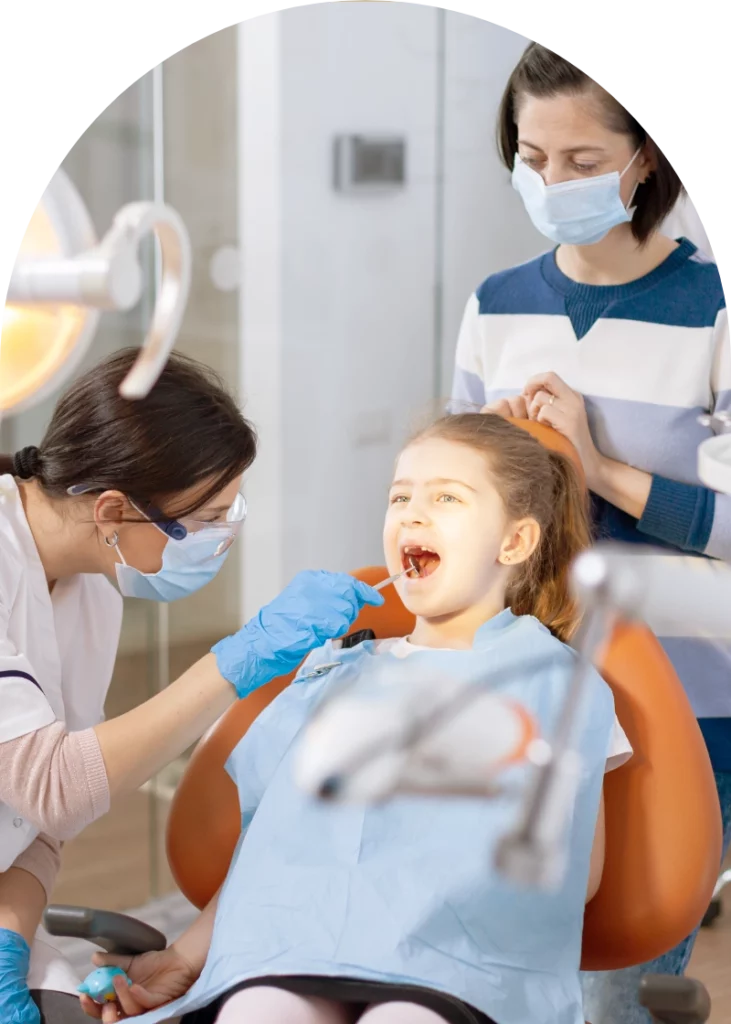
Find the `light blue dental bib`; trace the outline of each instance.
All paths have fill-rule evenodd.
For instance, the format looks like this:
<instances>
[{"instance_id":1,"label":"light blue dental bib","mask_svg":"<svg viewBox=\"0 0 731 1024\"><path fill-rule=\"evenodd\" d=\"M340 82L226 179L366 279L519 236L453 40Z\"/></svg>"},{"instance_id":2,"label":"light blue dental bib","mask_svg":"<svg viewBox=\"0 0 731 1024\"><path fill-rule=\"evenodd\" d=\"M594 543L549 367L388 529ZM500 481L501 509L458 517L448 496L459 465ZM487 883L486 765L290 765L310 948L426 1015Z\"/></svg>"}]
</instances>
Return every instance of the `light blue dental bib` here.
<instances>
[{"instance_id":1,"label":"light blue dental bib","mask_svg":"<svg viewBox=\"0 0 731 1024\"><path fill-rule=\"evenodd\" d=\"M315 802L294 787L291 764L299 732L322 697L357 676L381 685L405 685L423 671L443 670L473 683L495 681L501 693L520 699L534 714L549 739L565 694L575 655L532 617L516 618L507 610L481 628L471 651L415 652L407 658L375 653L372 642L344 652L327 645L310 656L294 683L267 708L232 753L226 768L238 785L243 830L220 899L210 952L201 977L183 999L137 1019L148 1024L205 1006L239 981L270 975L328 975L423 986L456 996L502 1024L583 1024L579 970L582 927L591 848L614 718L613 698L607 685L594 673L586 703L586 724L580 742L583 770L570 830L568 872L558 893L522 890L504 881L492 865L498 840L514 825L528 769L513 768L504 793L494 800L401 797L377 807L341 807ZM317 677L312 669L334 662L339 666Z\"/></svg>"}]
</instances>

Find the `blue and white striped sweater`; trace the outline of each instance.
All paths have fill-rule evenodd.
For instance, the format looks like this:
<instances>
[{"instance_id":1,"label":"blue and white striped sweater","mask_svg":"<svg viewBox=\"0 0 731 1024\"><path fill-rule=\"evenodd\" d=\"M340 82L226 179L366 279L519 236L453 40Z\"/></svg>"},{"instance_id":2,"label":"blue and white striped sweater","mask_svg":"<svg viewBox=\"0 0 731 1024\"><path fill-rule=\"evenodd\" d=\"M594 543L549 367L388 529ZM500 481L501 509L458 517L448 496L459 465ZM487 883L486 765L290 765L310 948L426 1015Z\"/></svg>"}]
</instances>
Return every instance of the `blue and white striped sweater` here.
<instances>
[{"instance_id":1,"label":"blue and white striped sweater","mask_svg":"<svg viewBox=\"0 0 731 1024\"><path fill-rule=\"evenodd\" d=\"M698 416L712 410L731 409L731 348L725 299L716 265L701 258L693 244L683 238L678 248L648 276L625 285L607 287L576 284L557 268L554 252L488 278L468 301L458 341L453 396L456 404L482 405L521 391L528 377L551 369L584 395L593 436L601 453L654 475L647 507L639 522L601 499L594 497L595 528L601 537L664 548L672 558L680 554L731 559L731 497L714 494L700 484L697 474L697 448L710 432L698 424ZM698 714L716 770L731 770L731 614L727 637L660 636Z\"/></svg>"}]
</instances>

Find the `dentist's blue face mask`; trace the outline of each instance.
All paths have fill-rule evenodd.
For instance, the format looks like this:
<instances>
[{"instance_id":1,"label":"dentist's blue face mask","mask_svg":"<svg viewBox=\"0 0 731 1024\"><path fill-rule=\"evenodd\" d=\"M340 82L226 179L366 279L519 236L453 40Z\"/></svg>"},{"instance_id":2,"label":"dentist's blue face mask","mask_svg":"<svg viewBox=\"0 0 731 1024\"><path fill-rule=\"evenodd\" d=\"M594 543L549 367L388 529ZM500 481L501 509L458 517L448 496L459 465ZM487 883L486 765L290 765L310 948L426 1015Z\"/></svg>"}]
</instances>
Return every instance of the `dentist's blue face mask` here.
<instances>
[{"instance_id":1,"label":"dentist's blue face mask","mask_svg":"<svg viewBox=\"0 0 731 1024\"><path fill-rule=\"evenodd\" d=\"M117 532L104 542L114 549L120 560L115 567L119 590L123 596L168 602L188 596L212 581L220 570L247 514L247 506L243 495L239 493L227 513L225 521L203 522L190 517L179 521L167 518L154 506L127 499L138 512L168 538L163 549L161 569L153 573L145 573L127 563L119 545ZM80 485L69 488L70 495L82 494L97 488Z\"/></svg>"},{"instance_id":2,"label":"dentist's blue face mask","mask_svg":"<svg viewBox=\"0 0 731 1024\"><path fill-rule=\"evenodd\" d=\"M170 602L190 595L212 581L220 570L246 516L246 501L240 493L229 510L225 522L204 523L187 520L181 522L152 518L149 509L134 506L168 537L163 551L161 568L156 573L144 573L126 563L115 534L112 545L122 561L116 565L116 575L120 591L123 596Z\"/></svg>"},{"instance_id":3,"label":"dentist's blue face mask","mask_svg":"<svg viewBox=\"0 0 731 1024\"><path fill-rule=\"evenodd\" d=\"M599 176L566 181L547 186L539 173L531 168L516 154L512 179L513 186L520 195L535 227L554 243L569 245L590 245L599 242L615 227L631 220L630 210L638 182L626 208L620 196L620 181L635 161L641 150L639 148L621 174L616 171Z\"/></svg>"}]
</instances>

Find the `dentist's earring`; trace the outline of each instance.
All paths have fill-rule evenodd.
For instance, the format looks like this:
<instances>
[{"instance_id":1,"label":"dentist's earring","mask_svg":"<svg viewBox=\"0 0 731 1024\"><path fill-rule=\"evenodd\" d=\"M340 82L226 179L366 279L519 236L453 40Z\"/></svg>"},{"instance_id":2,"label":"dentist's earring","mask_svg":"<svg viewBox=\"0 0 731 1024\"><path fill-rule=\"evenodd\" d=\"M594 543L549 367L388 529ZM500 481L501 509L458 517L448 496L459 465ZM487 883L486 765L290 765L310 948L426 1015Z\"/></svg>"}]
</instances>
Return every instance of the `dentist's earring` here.
<instances>
[{"instance_id":1,"label":"dentist's earring","mask_svg":"<svg viewBox=\"0 0 731 1024\"><path fill-rule=\"evenodd\" d=\"M115 548L118 543L118 533L116 530L111 537L104 537L104 542L107 547L111 548Z\"/></svg>"}]
</instances>

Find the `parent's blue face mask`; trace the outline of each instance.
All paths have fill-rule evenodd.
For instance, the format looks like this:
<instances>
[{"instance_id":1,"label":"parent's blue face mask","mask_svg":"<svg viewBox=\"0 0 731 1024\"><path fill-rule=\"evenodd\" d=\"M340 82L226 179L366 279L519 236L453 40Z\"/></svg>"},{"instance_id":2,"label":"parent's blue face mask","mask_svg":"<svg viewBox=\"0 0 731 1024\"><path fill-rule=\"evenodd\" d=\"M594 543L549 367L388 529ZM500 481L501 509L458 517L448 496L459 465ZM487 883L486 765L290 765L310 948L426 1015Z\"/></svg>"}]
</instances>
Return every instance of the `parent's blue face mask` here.
<instances>
[{"instance_id":1,"label":"parent's blue face mask","mask_svg":"<svg viewBox=\"0 0 731 1024\"><path fill-rule=\"evenodd\" d=\"M640 147L621 173L614 171L607 174L546 185L539 173L531 168L516 154L512 179L513 186L520 195L535 227L554 243L569 245L590 245L599 242L615 227L631 220L630 210L638 182L626 207L620 196L621 180L641 153Z\"/></svg>"}]
</instances>

